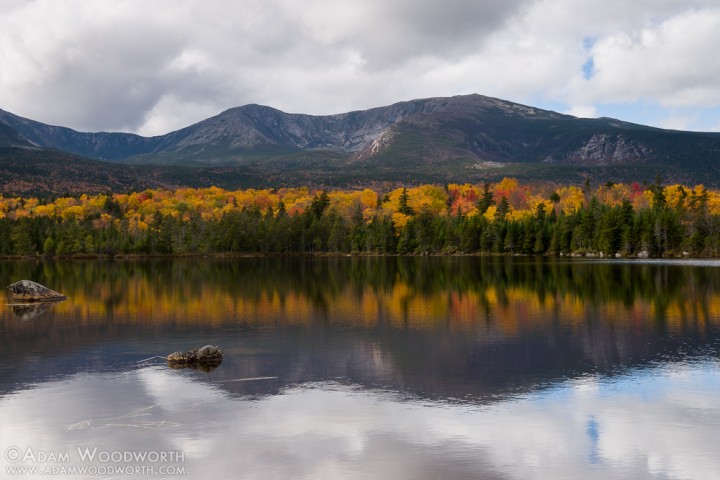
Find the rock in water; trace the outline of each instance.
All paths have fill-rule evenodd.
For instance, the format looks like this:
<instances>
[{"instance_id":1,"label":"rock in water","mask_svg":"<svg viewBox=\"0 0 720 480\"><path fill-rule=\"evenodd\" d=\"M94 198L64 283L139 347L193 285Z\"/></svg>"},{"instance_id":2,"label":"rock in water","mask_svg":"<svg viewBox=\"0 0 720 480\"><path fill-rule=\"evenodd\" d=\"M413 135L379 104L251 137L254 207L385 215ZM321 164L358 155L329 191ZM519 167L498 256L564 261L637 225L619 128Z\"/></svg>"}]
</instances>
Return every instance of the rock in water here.
<instances>
[{"instance_id":1,"label":"rock in water","mask_svg":"<svg viewBox=\"0 0 720 480\"><path fill-rule=\"evenodd\" d=\"M13 300L28 301L38 301L61 300L67 299L67 297L61 294L35 282L27 280L21 280L7 287L12 293Z\"/></svg>"},{"instance_id":2,"label":"rock in water","mask_svg":"<svg viewBox=\"0 0 720 480\"><path fill-rule=\"evenodd\" d=\"M167 356L167 360L170 366L175 367L212 367L220 365L223 359L223 354L221 349L216 346L207 345L199 349L195 349L184 352L175 352Z\"/></svg>"},{"instance_id":3,"label":"rock in water","mask_svg":"<svg viewBox=\"0 0 720 480\"><path fill-rule=\"evenodd\" d=\"M198 350L197 355L199 362L208 361L214 361L218 359L222 359L222 352L220 348L215 346L207 345Z\"/></svg>"},{"instance_id":4,"label":"rock in water","mask_svg":"<svg viewBox=\"0 0 720 480\"><path fill-rule=\"evenodd\" d=\"M16 317L24 321L30 320L38 317L44 314L53 308L54 308L55 301L47 301L43 302L35 302L31 304L20 304L12 305L13 312Z\"/></svg>"}]
</instances>

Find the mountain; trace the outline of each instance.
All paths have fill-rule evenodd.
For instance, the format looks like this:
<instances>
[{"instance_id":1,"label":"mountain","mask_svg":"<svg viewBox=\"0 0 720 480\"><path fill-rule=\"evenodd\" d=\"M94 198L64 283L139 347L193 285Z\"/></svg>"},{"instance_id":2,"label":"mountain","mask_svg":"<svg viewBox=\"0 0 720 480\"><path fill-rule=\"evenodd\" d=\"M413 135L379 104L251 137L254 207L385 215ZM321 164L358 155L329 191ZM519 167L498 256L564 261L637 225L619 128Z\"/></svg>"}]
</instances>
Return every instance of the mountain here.
<instances>
[{"instance_id":1,"label":"mountain","mask_svg":"<svg viewBox=\"0 0 720 480\"><path fill-rule=\"evenodd\" d=\"M258 187L279 187L292 184L281 175L235 167L202 167L139 165L131 165L95 160L56 150L37 148L0 146L0 195L4 194L47 197L48 196L89 194L113 192L118 193L140 191L151 188L174 189L184 187L203 187L216 186L228 189ZM305 178L303 185L316 185L311 178Z\"/></svg>"},{"instance_id":2,"label":"mountain","mask_svg":"<svg viewBox=\"0 0 720 480\"><path fill-rule=\"evenodd\" d=\"M387 107L330 116L316 116L286 113L272 108L253 104L228 110L214 117L166 135L149 138L127 133L82 133L68 128L47 125L0 110L0 121L13 129L31 144L38 147L57 149L91 158L114 161L131 159L140 163L185 163L194 160L198 163L235 163L243 158L292 153L312 149L327 149L345 153L354 153L368 147L385 133L388 128L413 114L428 113L439 107L431 102L419 101L401 103Z\"/></svg>"},{"instance_id":3,"label":"mountain","mask_svg":"<svg viewBox=\"0 0 720 480\"><path fill-rule=\"evenodd\" d=\"M664 130L607 118L584 119L480 95L420 99L368 110L322 116L287 113L257 104L234 108L183 129L160 136L146 137L123 133L85 133L32 121L0 110L0 144L58 150L93 159L137 165L154 165L158 172L167 166L166 175L177 175L177 167L192 168L205 179L220 177L224 183L254 186L276 181L278 185L307 183L361 186L370 182L474 182L511 176L574 182L589 178L599 181L651 180L658 173L668 180L690 183L720 184L720 134Z\"/></svg>"},{"instance_id":4,"label":"mountain","mask_svg":"<svg viewBox=\"0 0 720 480\"><path fill-rule=\"evenodd\" d=\"M29 147L30 145L18 132L13 129L6 124L0 123L0 148L15 147Z\"/></svg>"},{"instance_id":5,"label":"mountain","mask_svg":"<svg viewBox=\"0 0 720 480\"><path fill-rule=\"evenodd\" d=\"M41 196L90 193L123 192L158 187L172 188L182 185L166 178L166 169L154 167L130 166L89 159L61 151L33 148L8 147L0 149L0 193L19 195L37 195Z\"/></svg>"},{"instance_id":6,"label":"mountain","mask_svg":"<svg viewBox=\"0 0 720 480\"><path fill-rule=\"evenodd\" d=\"M120 160L152 150L153 139L125 133L86 133L78 132L69 128L48 125L21 117L0 109L0 125L11 129L24 140L26 145L31 145L38 148L54 149L90 158L101 160Z\"/></svg>"}]
</instances>

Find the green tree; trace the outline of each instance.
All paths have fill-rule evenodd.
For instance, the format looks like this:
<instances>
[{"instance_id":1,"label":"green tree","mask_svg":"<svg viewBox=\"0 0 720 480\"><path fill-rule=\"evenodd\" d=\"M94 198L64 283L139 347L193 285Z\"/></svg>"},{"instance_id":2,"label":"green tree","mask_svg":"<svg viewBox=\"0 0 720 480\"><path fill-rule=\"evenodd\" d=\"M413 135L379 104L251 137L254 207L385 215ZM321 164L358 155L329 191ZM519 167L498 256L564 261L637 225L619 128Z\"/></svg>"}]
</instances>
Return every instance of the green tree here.
<instances>
[{"instance_id":1,"label":"green tree","mask_svg":"<svg viewBox=\"0 0 720 480\"><path fill-rule=\"evenodd\" d=\"M503 196L499 204L495 213L495 220L503 221L509 212L509 204L505 196Z\"/></svg>"},{"instance_id":2,"label":"green tree","mask_svg":"<svg viewBox=\"0 0 720 480\"><path fill-rule=\"evenodd\" d=\"M398 212L407 215L414 215L414 210L409 204L409 196L405 187L403 189L399 198L399 205Z\"/></svg>"},{"instance_id":3,"label":"green tree","mask_svg":"<svg viewBox=\"0 0 720 480\"><path fill-rule=\"evenodd\" d=\"M310 211L314 214L315 218L320 218L330 204L329 196L327 190L323 190L319 195L316 195L311 204Z\"/></svg>"},{"instance_id":4,"label":"green tree","mask_svg":"<svg viewBox=\"0 0 720 480\"><path fill-rule=\"evenodd\" d=\"M477 203L477 208L482 215L487 211L489 207L495 204L495 202L493 194L490 190L488 182L485 182L483 188L483 193L481 197Z\"/></svg>"},{"instance_id":5,"label":"green tree","mask_svg":"<svg viewBox=\"0 0 720 480\"><path fill-rule=\"evenodd\" d=\"M43 253L46 255L53 255L55 252L55 242L51 236L48 236L45 241L43 245Z\"/></svg>"},{"instance_id":6,"label":"green tree","mask_svg":"<svg viewBox=\"0 0 720 480\"><path fill-rule=\"evenodd\" d=\"M31 235L31 220L27 219L21 219L12 230L11 236L10 236L13 246L13 252L17 255L27 255L34 254L36 250Z\"/></svg>"}]
</instances>

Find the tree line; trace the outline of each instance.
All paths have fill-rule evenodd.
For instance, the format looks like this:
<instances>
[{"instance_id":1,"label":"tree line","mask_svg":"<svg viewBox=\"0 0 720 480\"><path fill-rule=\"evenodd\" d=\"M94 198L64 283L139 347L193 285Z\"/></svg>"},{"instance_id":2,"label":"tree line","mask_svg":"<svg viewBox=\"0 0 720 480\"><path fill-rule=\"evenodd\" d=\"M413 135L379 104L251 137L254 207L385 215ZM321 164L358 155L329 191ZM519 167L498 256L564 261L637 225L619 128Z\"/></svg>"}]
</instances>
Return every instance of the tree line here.
<instances>
[{"instance_id":1,"label":"tree line","mask_svg":"<svg viewBox=\"0 0 720 480\"><path fill-rule=\"evenodd\" d=\"M218 190L196 194L206 200L209 211L178 200L175 192L144 192L140 195L115 195L41 201L34 199L0 199L0 255L161 254L213 254L226 253L293 254L540 254L544 255L585 254L662 257L669 256L720 257L720 215L715 205L716 194L701 187L663 186L658 182L640 188L607 184L597 189L570 187L531 191L513 180L492 185L401 188L385 194L370 191L354 192L304 191L303 195L270 193L249 195L266 200L241 202L238 195ZM292 197L294 207L289 210L286 204ZM185 199L192 198L193 192L184 191Z\"/></svg>"}]
</instances>

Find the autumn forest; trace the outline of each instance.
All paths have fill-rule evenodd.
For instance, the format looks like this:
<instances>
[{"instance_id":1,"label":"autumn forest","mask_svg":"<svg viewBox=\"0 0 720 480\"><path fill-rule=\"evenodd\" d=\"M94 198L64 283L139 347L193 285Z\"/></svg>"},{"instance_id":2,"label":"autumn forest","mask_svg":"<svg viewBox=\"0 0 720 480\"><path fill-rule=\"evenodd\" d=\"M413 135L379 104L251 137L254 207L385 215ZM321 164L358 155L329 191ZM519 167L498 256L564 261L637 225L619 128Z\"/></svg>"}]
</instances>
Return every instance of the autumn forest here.
<instances>
[{"instance_id":1,"label":"autumn forest","mask_svg":"<svg viewBox=\"0 0 720 480\"><path fill-rule=\"evenodd\" d=\"M97 255L292 254L524 254L674 257L681 256L720 257L720 192L698 186L664 185L658 180L650 184L613 184L574 186L526 185L507 177L498 183L431 185L395 189L385 192L370 190L314 190L303 188L229 191L214 187L205 189L151 190L129 194L67 196L47 199L0 196L0 256L46 255L50 256Z\"/></svg>"}]
</instances>

